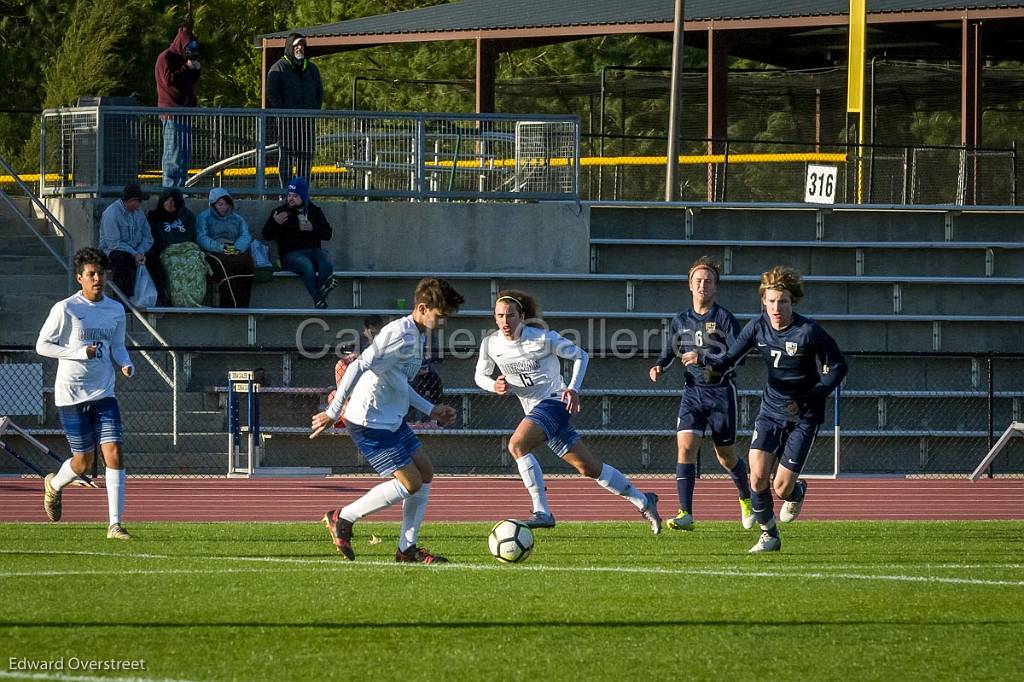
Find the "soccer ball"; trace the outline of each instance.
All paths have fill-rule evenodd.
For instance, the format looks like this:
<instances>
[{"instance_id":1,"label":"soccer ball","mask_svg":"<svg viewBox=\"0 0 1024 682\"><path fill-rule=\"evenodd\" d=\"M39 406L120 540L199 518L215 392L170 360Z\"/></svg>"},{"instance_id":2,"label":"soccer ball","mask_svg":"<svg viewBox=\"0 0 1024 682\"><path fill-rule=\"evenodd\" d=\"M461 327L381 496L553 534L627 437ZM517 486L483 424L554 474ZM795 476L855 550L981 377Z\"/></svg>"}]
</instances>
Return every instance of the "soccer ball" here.
<instances>
[{"instance_id":1,"label":"soccer ball","mask_svg":"<svg viewBox=\"0 0 1024 682\"><path fill-rule=\"evenodd\" d=\"M531 529L525 524L519 521L508 519L499 522L492 528L488 537L488 545L490 552L494 558L503 563L514 563L526 560L532 552L533 546L533 537Z\"/></svg>"}]
</instances>

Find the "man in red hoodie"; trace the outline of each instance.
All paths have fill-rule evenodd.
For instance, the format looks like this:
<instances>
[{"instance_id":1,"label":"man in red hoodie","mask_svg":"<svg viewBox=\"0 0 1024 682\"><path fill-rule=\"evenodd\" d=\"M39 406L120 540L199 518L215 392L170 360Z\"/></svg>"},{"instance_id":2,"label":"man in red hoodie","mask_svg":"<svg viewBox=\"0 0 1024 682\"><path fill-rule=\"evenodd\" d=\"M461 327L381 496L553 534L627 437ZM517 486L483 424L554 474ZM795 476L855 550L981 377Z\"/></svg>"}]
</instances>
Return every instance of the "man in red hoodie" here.
<instances>
[{"instance_id":1,"label":"man in red hoodie","mask_svg":"<svg viewBox=\"0 0 1024 682\"><path fill-rule=\"evenodd\" d=\"M155 66L155 77L158 107L197 107L196 85L200 75L200 64L198 60L198 46L195 36L189 28L182 26L169 47L159 54ZM160 116L163 121L163 155L162 160L163 186L184 186L187 180L190 151L191 126L187 115L174 116L165 114Z\"/></svg>"}]
</instances>

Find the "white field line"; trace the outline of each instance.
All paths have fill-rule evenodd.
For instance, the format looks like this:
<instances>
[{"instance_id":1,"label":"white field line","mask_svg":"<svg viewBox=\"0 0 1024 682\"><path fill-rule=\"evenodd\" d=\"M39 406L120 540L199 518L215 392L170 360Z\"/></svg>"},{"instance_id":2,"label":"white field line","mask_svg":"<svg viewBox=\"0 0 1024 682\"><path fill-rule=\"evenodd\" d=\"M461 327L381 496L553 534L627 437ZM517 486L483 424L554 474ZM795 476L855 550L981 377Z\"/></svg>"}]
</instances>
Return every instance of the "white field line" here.
<instances>
[{"instance_id":1,"label":"white field line","mask_svg":"<svg viewBox=\"0 0 1024 682\"><path fill-rule=\"evenodd\" d=\"M791 570L750 570L743 568L725 569L635 567L559 567L529 564L513 568L495 564L453 564L432 566L430 570L505 571L511 570L559 573L592 573L658 575L681 575L742 578L746 577L765 578L792 577L815 579L831 579L964 585L1024 587L1024 580L1006 580L891 574L873 574L809 571L801 569ZM417 566L403 566L380 560L346 563L336 558L306 559L287 557L256 557L232 556L188 557L152 554L125 554L109 552L63 551L48 552L44 550L21 552L14 550L0 550L4 554L27 553L35 554L119 557L167 560L189 560L315 566L347 570L390 568L419 570ZM240 572L239 569L134 569L117 573L138 575L182 573L209 574ZM48 571L0 572L0 578L69 576L88 574L82 571ZM839 565L830 567L847 571L850 567ZM110 571L95 571L107 575Z\"/></svg>"}]
</instances>

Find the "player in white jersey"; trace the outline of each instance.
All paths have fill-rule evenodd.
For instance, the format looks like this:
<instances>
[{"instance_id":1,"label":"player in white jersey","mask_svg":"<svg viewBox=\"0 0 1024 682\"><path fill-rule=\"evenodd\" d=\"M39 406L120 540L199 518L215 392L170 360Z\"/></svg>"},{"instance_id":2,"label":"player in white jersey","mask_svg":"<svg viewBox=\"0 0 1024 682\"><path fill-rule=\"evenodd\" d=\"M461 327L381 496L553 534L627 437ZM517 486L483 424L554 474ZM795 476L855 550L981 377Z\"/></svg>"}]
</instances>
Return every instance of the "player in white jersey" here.
<instances>
[{"instance_id":1,"label":"player in white jersey","mask_svg":"<svg viewBox=\"0 0 1024 682\"><path fill-rule=\"evenodd\" d=\"M546 442L551 450L583 475L596 480L602 487L629 500L650 524L653 533L660 533L661 519L657 510L658 496L651 492L640 492L620 471L594 457L570 423L570 416L579 413L581 406L579 394L588 362L587 353L557 332L540 329L540 310L536 299L521 291L505 290L498 293L494 313L498 331L482 339L474 380L484 390L501 395L511 394L518 397L526 415L514 432L508 446L533 503L533 513L526 523L533 528L554 527L555 520L548 506L542 471L532 451ZM573 364L572 376L568 386L562 380L560 359L572 360Z\"/></svg>"},{"instance_id":2,"label":"player in white jersey","mask_svg":"<svg viewBox=\"0 0 1024 682\"><path fill-rule=\"evenodd\" d=\"M433 471L430 459L422 452L420 443L404 419L411 405L444 425L454 423L457 411L449 406L432 404L413 390L409 382L419 371L423 357L424 333L443 326L446 318L456 312L465 299L446 281L426 277L417 284L412 314L385 325L373 341L347 369L328 408L312 417L312 439L337 421L343 410L348 432L362 454L381 477L391 477L348 505L325 513L323 520L339 553L349 560L356 558L351 543L353 524L365 516L402 502L403 518L396 558L398 562L439 563L448 561L416 545L428 500Z\"/></svg>"},{"instance_id":3,"label":"player in white jersey","mask_svg":"<svg viewBox=\"0 0 1024 682\"><path fill-rule=\"evenodd\" d=\"M124 502L125 473L123 463L121 418L115 394L115 364L126 377L132 377L134 369L125 346L125 315L124 306L103 294L109 267L106 255L94 248L84 248L77 252L74 260L75 272L81 291L55 304L41 330L36 345L37 354L59 359L55 385L55 404L72 453L56 474L49 474L44 481L44 509L50 521L59 521L62 513L62 489L92 466L97 444L102 452L106 468L105 481L108 498L109 523L107 539L127 540L132 538L121 524Z\"/></svg>"}]
</instances>

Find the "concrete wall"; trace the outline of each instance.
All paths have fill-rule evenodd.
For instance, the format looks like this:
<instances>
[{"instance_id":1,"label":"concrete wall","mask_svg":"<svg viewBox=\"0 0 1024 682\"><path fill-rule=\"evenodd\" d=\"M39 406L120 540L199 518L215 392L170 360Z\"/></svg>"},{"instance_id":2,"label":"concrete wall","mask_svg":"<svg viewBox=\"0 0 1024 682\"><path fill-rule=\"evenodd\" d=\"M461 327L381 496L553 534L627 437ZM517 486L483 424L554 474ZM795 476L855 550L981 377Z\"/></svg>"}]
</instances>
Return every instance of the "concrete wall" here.
<instances>
[{"instance_id":1,"label":"concrete wall","mask_svg":"<svg viewBox=\"0 0 1024 682\"><path fill-rule=\"evenodd\" d=\"M335 229L335 237L327 244L334 257L336 268L347 270L433 271L589 272L589 208L578 204L555 202L539 204L469 204L392 202L356 202L324 201L319 204ZM78 248L97 244L99 216L111 200L71 199L47 199L47 206L71 233ZM244 200L237 201L238 211L245 217L253 234L258 236L271 209L280 202ZM197 214L207 207L204 200L188 200L188 206ZM155 202L155 197L144 202L143 210L149 210Z\"/></svg>"}]
</instances>

